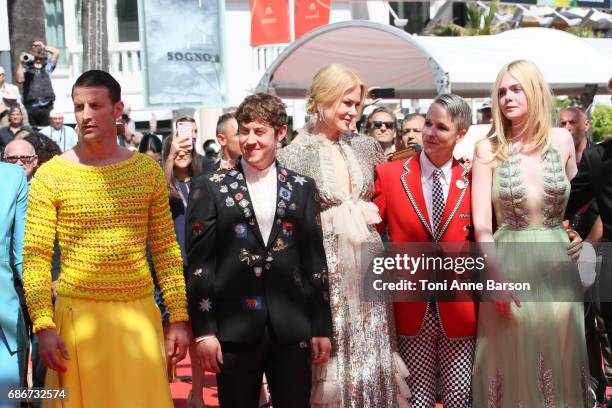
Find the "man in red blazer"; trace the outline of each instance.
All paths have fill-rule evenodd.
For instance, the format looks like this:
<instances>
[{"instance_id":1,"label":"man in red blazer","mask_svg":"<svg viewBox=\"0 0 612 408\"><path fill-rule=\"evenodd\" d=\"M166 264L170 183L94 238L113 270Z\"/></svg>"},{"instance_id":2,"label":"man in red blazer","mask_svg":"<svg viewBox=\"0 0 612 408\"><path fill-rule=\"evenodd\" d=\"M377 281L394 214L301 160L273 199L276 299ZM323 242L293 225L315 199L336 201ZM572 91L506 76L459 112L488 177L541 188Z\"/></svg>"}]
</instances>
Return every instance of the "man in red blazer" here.
<instances>
[{"instance_id":1,"label":"man in red blazer","mask_svg":"<svg viewBox=\"0 0 612 408\"><path fill-rule=\"evenodd\" d=\"M386 227L392 243L435 242L465 242L471 239L470 171L453 158L453 151L457 142L462 139L471 123L471 111L469 105L459 96L452 94L444 94L437 97L429 109L423 132L423 151L407 160L385 163L377 166L374 203L378 206L382 220L378 227L381 233ZM430 408L436 405L436 370L440 372L442 399L445 408L471 408L471 376L475 343L477 316L477 305L473 302L440 302L430 297L430 301L395 303L395 314L400 352L410 371L409 384L413 395L410 402L414 408Z\"/></svg>"}]
</instances>

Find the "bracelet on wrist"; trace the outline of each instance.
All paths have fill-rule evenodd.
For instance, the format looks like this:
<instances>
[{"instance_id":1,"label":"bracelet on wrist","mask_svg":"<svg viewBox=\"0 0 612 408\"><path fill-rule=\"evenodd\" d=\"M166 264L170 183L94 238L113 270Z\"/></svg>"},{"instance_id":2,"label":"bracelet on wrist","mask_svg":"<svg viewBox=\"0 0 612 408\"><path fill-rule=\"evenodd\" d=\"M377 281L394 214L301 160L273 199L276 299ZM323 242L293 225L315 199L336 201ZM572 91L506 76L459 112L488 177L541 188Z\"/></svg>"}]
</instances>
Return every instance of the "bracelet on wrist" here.
<instances>
[{"instance_id":1,"label":"bracelet on wrist","mask_svg":"<svg viewBox=\"0 0 612 408\"><path fill-rule=\"evenodd\" d=\"M200 336L194 339L196 344L201 342L207 339L216 338L216 335L214 334L210 334L206 335Z\"/></svg>"}]
</instances>

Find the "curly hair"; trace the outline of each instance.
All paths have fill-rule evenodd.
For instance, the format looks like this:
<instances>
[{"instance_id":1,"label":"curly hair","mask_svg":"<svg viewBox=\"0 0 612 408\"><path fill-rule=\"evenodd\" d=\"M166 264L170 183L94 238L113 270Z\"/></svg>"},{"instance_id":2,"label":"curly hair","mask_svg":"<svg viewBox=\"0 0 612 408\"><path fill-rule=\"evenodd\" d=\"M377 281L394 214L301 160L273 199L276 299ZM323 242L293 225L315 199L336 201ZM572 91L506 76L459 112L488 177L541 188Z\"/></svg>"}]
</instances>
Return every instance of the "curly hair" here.
<instances>
[{"instance_id":1,"label":"curly hair","mask_svg":"<svg viewBox=\"0 0 612 408\"><path fill-rule=\"evenodd\" d=\"M263 93L258 93L246 97L239 106L235 114L236 119L239 125L249 123L254 121L263 122L273 127L276 135L282 127L287 125L287 121L288 117L286 111L286 106L278 97Z\"/></svg>"}]
</instances>

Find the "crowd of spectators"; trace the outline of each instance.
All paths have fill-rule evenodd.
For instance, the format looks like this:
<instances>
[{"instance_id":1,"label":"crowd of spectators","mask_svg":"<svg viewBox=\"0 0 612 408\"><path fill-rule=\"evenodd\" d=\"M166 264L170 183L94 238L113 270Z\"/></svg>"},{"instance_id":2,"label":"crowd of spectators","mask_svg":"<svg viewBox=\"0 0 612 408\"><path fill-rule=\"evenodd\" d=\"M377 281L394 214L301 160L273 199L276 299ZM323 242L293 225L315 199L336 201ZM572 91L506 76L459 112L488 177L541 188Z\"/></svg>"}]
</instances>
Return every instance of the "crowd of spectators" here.
<instances>
[{"instance_id":1,"label":"crowd of spectators","mask_svg":"<svg viewBox=\"0 0 612 408\"><path fill-rule=\"evenodd\" d=\"M16 75L17 81L23 84L23 97L15 85L6 83L4 70L0 67L0 154L4 162L21 166L24 171L28 185L40 166L55 156L72 149L79 142L78 131L64 123L63 113L53 109L55 96L49 80L59 57L59 51L36 40L30 50L33 60L26 62L27 58L21 57ZM177 129L165 139L157 133L156 118L152 116L149 132L142 134L136 130L135 123L131 116L130 106L125 106L117 128L117 143L132 150L136 150L153 158L163 169L169 193L168 197L176 235L184 260L186 256L185 243L180 238L185 236L185 222L191 179L200 174L213 173L241 156L238 140L238 123L233 113L224 114L219 118L216 129L216 140L208 140L201 145L204 155L196 153L197 129L194 118L186 117L178 119L176 123L191 122L193 127L192 136L180 137ZM423 115L415 113L407 114L400 120L392 110L374 106L359 132L375 138L386 158L394 161L394 155L406 149L418 154L423 148L423 128L432 126ZM601 370L608 362L603 360L600 351L607 340L598 338L595 325L600 312L593 306L588 312L585 323L588 332L592 333L589 349L591 372L598 380L597 398L601 401L604 397L606 376ZM573 136L578 162L585 150L593 148L588 136L589 123L581 109L569 108L561 112L560 125L568 130ZM587 241L598 242L601 238L601 221L596 207L587 206L572 221L572 225L579 231L581 226ZM203 370L194 359L194 388L189 397L189 406L200 406L203 398L201 388ZM491 106L486 104L479 112L479 123L489 123L491 119ZM32 358L34 368L42 366L33 351ZM158 297L160 309L164 310L163 299ZM606 358L612 356L609 347L604 353ZM190 352L195 353L195 344L192 340ZM55 268L53 279L57 279L59 269ZM41 378L40 373L34 373L34 377Z\"/></svg>"}]
</instances>

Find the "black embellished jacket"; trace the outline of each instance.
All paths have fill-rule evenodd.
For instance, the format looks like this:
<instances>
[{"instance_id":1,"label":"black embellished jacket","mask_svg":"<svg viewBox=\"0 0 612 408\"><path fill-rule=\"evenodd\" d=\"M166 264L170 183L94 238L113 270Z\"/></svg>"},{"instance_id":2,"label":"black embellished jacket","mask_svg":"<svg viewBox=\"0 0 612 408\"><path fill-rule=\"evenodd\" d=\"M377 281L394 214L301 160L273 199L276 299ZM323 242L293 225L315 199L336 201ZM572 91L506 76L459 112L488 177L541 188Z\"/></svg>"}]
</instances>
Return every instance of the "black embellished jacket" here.
<instances>
[{"instance_id":1,"label":"black embellished jacket","mask_svg":"<svg viewBox=\"0 0 612 408\"><path fill-rule=\"evenodd\" d=\"M331 315L329 303L327 268L320 222L320 207L317 189L313 180L277 165L277 191L275 220L267 243L263 241L258 225L242 168L238 166L232 169L221 169L213 173L196 177L192 181L187 213L186 237L187 253L187 293L194 337L215 333L220 341L233 342L254 342L261 339L267 324L280 342L295 342L317 337L331 337Z\"/></svg>"}]
</instances>

